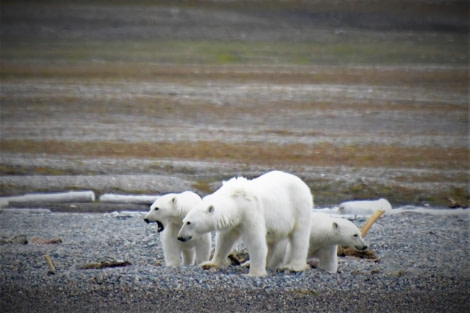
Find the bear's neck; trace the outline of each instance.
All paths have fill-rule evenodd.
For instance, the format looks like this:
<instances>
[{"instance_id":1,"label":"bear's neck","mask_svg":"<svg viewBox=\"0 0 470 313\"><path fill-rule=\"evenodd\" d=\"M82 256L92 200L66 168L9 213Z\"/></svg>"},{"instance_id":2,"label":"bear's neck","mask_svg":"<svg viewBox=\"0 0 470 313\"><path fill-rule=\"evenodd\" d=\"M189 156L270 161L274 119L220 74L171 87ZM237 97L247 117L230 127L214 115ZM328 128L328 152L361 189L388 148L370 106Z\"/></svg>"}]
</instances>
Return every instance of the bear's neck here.
<instances>
[{"instance_id":1,"label":"bear's neck","mask_svg":"<svg viewBox=\"0 0 470 313\"><path fill-rule=\"evenodd\" d=\"M328 228L326 227L320 231L312 238L311 237L311 241L316 242L319 244L327 245L331 245L340 244L340 236L341 236L339 232L334 230L332 231Z\"/></svg>"},{"instance_id":2,"label":"bear's neck","mask_svg":"<svg viewBox=\"0 0 470 313\"><path fill-rule=\"evenodd\" d=\"M216 228L219 230L221 230L227 228L233 228L239 224L240 220L238 214L224 214L226 215L221 215L217 222Z\"/></svg>"}]
</instances>

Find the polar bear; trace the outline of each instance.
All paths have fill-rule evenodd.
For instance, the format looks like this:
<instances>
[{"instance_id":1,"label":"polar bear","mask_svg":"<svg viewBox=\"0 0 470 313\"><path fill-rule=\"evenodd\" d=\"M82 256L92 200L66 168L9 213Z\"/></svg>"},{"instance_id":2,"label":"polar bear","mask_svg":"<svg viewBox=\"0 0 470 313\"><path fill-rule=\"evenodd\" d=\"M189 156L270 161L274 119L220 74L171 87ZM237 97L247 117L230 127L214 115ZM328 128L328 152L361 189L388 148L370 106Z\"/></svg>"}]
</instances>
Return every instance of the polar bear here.
<instances>
[{"instance_id":1,"label":"polar bear","mask_svg":"<svg viewBox=\"0 0 470 313\"><path fill-rule=\"evenodd\" d=\"M311 227L308 254L308 259L317 258L319 259L318 268L325 270L331 273L336 273L338 265L337 254L338 245L342 245L360 250L366 250L367 246L362 237L360 231L357 226L350 221L346 219L338 217L332 217L324 213L318 212L313 212L311 219Z\"/></svg>"},{"instance_id":2,"label":"polar bear","mask_svg":"<svg viewBox=\"0 0 470 313\"><path fill-rule=\"evenodd\" d=\"M177 240L178 232L182 225L182 221L192 206L196 206L201 202L201 198L193 192L187 191L180 193L170 193L157 198L151 206L150 210L144 219L146 223L155 222L158 224L158 231L162 232L161 241L163 248L166 266L174 266L198 264L208 260L210 256L211 242L211 238L210 233L195 237L193 241L185 243Z\"/></svg>"},{"instance_id":3,"label":"polar bear","mask_svg":"<svg viewBox=\"0 0 470 313\"><path fill-rule=\"evenodd\" d=\"M202 264L203 268L220 267L224 265L227 257L239 239L243 241L249 253L251 262L248 276L267 276L266 265L272 255L278 253L276 243L286 239L292 248L283 260L282 269L293 271L302 271L308 268L306 261L313 203L312 195L308 186L299 178L291 174L279 171L272 171L252 180L248 180L242 177L234 178L225 183L214 193L204 197L201 203L193 208L183 220L183 225L178 235L178 239L185 242L210 231L217 231L215 250L213 258L208 262Z\"/></svg>"}]
</instances>

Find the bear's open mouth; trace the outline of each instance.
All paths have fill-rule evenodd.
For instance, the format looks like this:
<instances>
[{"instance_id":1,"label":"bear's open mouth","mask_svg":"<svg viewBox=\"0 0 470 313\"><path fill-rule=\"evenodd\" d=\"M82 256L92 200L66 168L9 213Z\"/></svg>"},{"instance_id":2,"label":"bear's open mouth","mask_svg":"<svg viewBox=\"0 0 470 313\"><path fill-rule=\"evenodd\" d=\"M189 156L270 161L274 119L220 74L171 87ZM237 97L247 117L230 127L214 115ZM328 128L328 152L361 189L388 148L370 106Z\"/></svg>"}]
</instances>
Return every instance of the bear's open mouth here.
<instances>
[{"instance_id":1,"label":"bear's open mouth","mask_svg":"<svg viewBox=\"0 0 470 313\"><path fill-rule=\"evenodd\" d=\"M164 226L161 222L157 220L156 222L157 224L157 230L159 233L163 231L164 230Z\"/></svg>"}]
</instances>

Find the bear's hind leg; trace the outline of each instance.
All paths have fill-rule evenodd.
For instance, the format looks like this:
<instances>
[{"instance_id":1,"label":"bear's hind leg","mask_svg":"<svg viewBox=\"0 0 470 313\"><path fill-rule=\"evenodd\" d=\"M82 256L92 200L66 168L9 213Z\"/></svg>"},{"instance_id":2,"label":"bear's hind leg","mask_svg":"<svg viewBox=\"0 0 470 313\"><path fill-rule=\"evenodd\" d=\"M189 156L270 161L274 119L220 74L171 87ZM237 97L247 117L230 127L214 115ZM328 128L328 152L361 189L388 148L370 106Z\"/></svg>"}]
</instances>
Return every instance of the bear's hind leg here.
<instances>
[{"instance_id":1,"label":"bear's hind leg","mask_svg":"<svg viewBox=\"0 0 470 313\"><path fill-rule=\"evenodd\" d=\"M289 253L286 257L286 263L279 269L284 270L288 270L292 272L300 272L305 270L309 268L307 261L306 263L309 244L310 228L310 223L307 229L306 225L297 225L296 229L292 233L289 237L289 247L290 245Z\"/></svg>"},{"instance_id":2,"label":"bear's hind leg","mask_svg":"<svg viewBox=\"0 0 470 313\"><path fill-rule=\"evenodd\" d=\"M268 251L267 266L272 269L276 269L282 266L284 263L285 256L287 255L289 247L288 246L288 242L287 238L282 238L284 239L281 239L277 242L273 244L268 245Z\"/></svg>"}]
</instances>

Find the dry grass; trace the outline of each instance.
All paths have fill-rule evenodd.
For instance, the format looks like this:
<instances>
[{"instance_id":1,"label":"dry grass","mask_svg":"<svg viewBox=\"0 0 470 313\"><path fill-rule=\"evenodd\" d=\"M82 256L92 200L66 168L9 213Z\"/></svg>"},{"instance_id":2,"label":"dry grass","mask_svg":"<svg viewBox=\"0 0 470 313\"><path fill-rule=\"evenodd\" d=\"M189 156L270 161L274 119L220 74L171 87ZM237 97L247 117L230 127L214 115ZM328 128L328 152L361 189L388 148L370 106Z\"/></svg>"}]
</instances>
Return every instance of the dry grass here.
<instances>
[{"instance_id":1,"label":"dry grass","mask_svg":"<svg viewBox=\"0 0 470 313\"><path fill-rule=\"evenodd\" d=\"M228 143L212 141L188 142L165 142L153 143L141 142L133 143L111 142L68 142L52 141L13 140L0 142L1 150L5 152L37 154L74 155L89 157L132 158L163 158L209 160L234 161L239 163L273 165L280 164L287 164L311 166L332 166L373 167L407 168L466 169L468 160L469 150L464 148L445 149L432 147L406 147L371 145L367 146L338 146L328 143L324 143L311 146L299 143L282 145L271 143L250 142L240 143Z\"/></svg>"}]
</instances>

